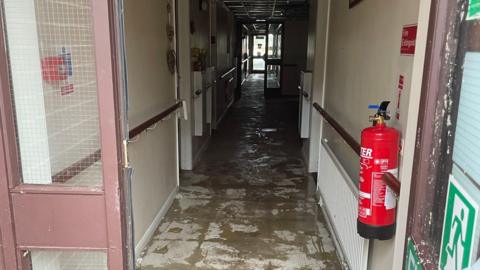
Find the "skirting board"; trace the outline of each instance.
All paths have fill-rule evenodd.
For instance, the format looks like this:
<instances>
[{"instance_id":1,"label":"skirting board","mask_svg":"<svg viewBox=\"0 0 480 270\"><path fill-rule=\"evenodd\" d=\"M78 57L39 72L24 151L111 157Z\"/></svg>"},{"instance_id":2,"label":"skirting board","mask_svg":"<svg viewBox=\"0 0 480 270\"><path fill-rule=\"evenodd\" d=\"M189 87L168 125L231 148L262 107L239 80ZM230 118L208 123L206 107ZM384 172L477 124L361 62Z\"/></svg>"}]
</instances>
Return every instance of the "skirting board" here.
<instances>
[{"instance_id":1,"label":"skirting board","mask_svg":"<svg viewBox=\"0 0 480 270\"><path fill-rule=\"evenodd\" d=\"M135 247L135 260L137 260L139 255L143 252L153 237L158 227L172 205L179 190L177 186L170 194L165 202L157 214L152 223L148 228L140 240Z\"/></svg>"}]
</instances>

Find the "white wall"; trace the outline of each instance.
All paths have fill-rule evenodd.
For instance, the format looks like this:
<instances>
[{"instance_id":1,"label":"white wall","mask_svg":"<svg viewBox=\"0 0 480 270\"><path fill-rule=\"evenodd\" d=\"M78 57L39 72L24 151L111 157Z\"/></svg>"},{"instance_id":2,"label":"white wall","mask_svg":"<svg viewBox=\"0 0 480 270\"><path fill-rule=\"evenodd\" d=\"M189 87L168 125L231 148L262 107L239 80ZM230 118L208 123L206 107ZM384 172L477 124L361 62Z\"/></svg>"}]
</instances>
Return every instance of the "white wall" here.
<instances>
[{"instance_id":1,"label":"white wall","mask_svg":"<svg viewBox=\"0 0 480 270\"><path fill-rule=\"evenodd\" d=\"M390 110L393 120L388 123L399 130L404 135L408 127L413 125L407 121L416 121L416 116L409 106L418 106L418 99L408 99L412 93L411 85L413 74L414 56L400 56L400 46L403 26L417 23L418 19L420 1L416 0L395 1L391 0L365 0L352 9L348 9L348 1L331 1L330 21L328 41L324 105L325 109L351 134L360 142L361 130L370 125L368 116L375 112L368 110L368 104L377 104L382 100L392 100ZM352 179L358 179L358 157L329 126L325 125L323 129L323 137L328 139L328 144ZM370 256L369 269L393 269L394 240L381 242L373 241L370 246ZM402 94L400 110L401 114L399 121L395 119L397 98L398 92L397 87L400 74L405 76L405 88ZM396 252L396 263L401 262L404 255ZM400 170L406 175L400 175L401 180L409 177L407 170ZM412 163L410 158L400 160L400 168L404 167L403 160ZM421 51L424 44L417 44ZM407 154L413 156L413 150ZM399 230L400 237L405 237ZM317 28L317 34L322 30ZM417 87L414 91L421 91ZM312 123L316 122L312 117ZM403 196L403 200L409 199Z\"/></svg>"},{"instance_id":2,"label":"white wall","mask_svg":"<svg viewBox=\"0 0 480 270\"><path fill-rule=\"evenodd\" d=\"M327 45L330 0L315 0L311 2L312 10L317 12L314 17L310 18L309 27L307 58L307 69L311 70L313 74L313 80L312 84L313 88L312 93L312 103L315 102L323 106L323 98L325 86L326 57ZM311 110L310 129L310 138L305 141L304 148L309 172L317 172L318 168L318 160L320 145L321 117L312 106Z\"/></svg>"},{"instance_id":3,"label":"white wall","mask_svg":"<svg viewBox=\"0 0 480 270\"><path fill-rule=\"evenodd\" d=\"M125 5L125 18L127 65L128 73L129 125L131 129L136 126L174 104L176 100L175 81L175 76L171 74L166 65L166 53L169 46L165 31L167 20L166 8L167 0L126 0ZM157 226L151 226L166 203L171 193L176 191L178 175L177 164L177 124L176 119L174 115L171 119L159 124L156 129L140 135L131 142L128 149L131 165L134 170L132 180L133 207L136 245L140 242L145 234L153 233Z\"/></svg>"},{"instance_id":4,"label":"white wall","mask_svg":"<svg viewBox=\"0 0 480 270\"><path fill-rule=\"evenodd\" d=\"M365 0L352 9L348 9L348 1L332 1L328 57L325 108L332 115L359 141L362 129L370 125L368 116L375 113L367 108L369 104L377 104L382 100L392 100L390 110L394 117L397 98L397 87L400 73L405 76L405 90L402 96L401 112L408 112L408 99L410 92L410 83L412 76L413 56L400 56L400 47L403 25L417 23L419 0L392 1L378 0ZM346 168L352 178L357 178L358 170L358 157L338 137L335 132L327 129L327 135L335 152ZM389 123L403 132L406 125L406 116L402 114L400 121L393 120Z\"/></svg>"}]
</instances>

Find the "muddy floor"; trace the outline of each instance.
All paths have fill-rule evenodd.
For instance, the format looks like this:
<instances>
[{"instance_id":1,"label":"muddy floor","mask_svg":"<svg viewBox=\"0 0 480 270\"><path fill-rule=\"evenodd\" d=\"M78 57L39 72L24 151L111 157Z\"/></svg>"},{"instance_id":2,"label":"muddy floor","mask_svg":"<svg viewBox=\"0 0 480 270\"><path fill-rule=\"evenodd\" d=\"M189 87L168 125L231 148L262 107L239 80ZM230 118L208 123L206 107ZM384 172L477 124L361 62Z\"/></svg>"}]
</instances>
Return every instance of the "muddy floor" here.
<instances>
[{"instance_id":1,"label":"muddy floor","mask_svg":"<svg viewBox=\"0 0 480 270\"><path fill-rule=\"evenodd\" d=\"M332 239L320 210L315 202L315 190L313 181L305 171L301 151L301 142L297 133L298 101L291 99L274 99L266 101L263 96L263 76L254 74L246 83L241 100L235 104L213 136L208 148L194 171L181 173L181 189L174 203L147 249L137 262L139 270L176 269L232 269L245 270L302 269L341 269Z\"/></svg>"}]
</instances>

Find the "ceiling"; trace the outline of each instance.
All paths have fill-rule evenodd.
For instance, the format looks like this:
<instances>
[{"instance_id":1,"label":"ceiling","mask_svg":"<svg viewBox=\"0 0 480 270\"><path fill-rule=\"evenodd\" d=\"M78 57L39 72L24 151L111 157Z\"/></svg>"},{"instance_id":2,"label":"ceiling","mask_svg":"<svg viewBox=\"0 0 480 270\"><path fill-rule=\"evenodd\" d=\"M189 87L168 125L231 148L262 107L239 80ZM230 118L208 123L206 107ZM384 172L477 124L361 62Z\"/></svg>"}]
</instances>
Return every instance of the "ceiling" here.
<instances>
[{"instance_id":1,"label":"ceiling","mask_svg":"<svg viewBox=\"0 0 480 270\"><path fill-rule=\"evenodd\" d=\"M308 0L225 0L223 1L226 5L235 15L237 19L244 21L267 20L281 20L294 17L308 17Z\"/></svg>"}]
</instances>

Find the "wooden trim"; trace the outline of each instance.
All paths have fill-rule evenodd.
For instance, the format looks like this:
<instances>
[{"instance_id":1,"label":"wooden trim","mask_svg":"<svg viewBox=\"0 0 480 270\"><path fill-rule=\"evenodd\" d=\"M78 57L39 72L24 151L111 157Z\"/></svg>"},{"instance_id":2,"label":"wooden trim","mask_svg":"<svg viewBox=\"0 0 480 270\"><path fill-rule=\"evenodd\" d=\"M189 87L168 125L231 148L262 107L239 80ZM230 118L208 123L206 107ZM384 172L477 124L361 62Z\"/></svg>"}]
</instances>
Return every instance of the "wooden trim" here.
<instances>
[{"instance_id":1,"label":"wooden trim","mask_svg":"<svg viewBox=\"0 0 480 270\"><path fill-rule=\"evenodd\" d=\"M129 135L129 139L133 138L137 136L146 130L150 127L161 121L176 111L183 106L183 102L177 102L176 104L163 111L157 115L149 119L131 130L130 129Z\"/></svg>"},{"instance_id":2,"label":"wooden trim","mask_svg":"<svg viewBox=\"0 0 480 270\"><path fill-rule=\"evenodd\" d=\"M349 4L349 8L352 8L359 4L362 0L350 0Z\"/></svg>"},{"instance_id":3,"label":"wooden trim","mask_svg":"<svg viewBox=\"0 0 480 270\"><path fill-rule=\"evenodd\" d=\"M97 64L97 77L100 127L101 135L103 175L104 185L104 197L106 218L108 246L108 269L128 269L128 254L126 236L128 217L125 216L126 203L125 198L125 186L123 164L122 148L125 135L123 131L125 124L120 113L122 88L120 88L118 83L123 75L118 73L119 61L117 4L117 0L102 1L90 0L92 8L93 25L95 44L95 53Z\"/></svg>"},{"instance_id":4,"label":"wooden trim","mask_svg":"<svg viewBox=\"0 0 480 270\"><path fill-rule=\"evenodd\" d=\"M432 0L430 14L421 97L419 108L417 134L412 173L406 236L414 239L416 243L424 243L417 246L418 252L421 256L424 269L433 269L437 267L441 236L435 240L431 239L442 230L446 192L446 188L438 188L439 183L445 183L449 180L440 172L448 165L442 161L449 158L453 151L447 154L446 148L449 140L448 129L445 125L447 116L454 108L448 108L448 102L445 102L445 97L448 97L449 86L456 83L451 81L451 74L456 61L458 45L458 23L457 19L459 10L457 1L439 0ZM430 213L421 213L428 215L432 225L426 228L425 219L418 220L420 209L428 209Z\"/></svg>"},{"instance_id":5,"label":"wooden trim","mask_svg":"<svg viewBox=\"0 0 480 270\"><path fill-rule=\"evenodd\" d=\"M312 104L314 107L322 116L337 132L342 138L352 149L357 155L360 155L360 145L343 127L332 117L317 103Z\"/></svg>"},{"instance_id":6,"label":"wooden trim","mask_svg":"<svg viewBox=\"0 0 480 270\"><path fill-rule=\"evenodd\" d=\"M382 179L389 188L398 196L400 195L401 185L400 181L392 174L387 172L386 174L385 172L382 178Z\"/></svg>"}]
</instances>

